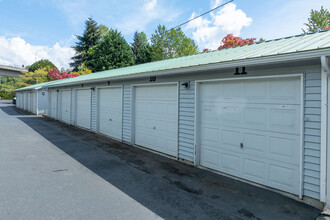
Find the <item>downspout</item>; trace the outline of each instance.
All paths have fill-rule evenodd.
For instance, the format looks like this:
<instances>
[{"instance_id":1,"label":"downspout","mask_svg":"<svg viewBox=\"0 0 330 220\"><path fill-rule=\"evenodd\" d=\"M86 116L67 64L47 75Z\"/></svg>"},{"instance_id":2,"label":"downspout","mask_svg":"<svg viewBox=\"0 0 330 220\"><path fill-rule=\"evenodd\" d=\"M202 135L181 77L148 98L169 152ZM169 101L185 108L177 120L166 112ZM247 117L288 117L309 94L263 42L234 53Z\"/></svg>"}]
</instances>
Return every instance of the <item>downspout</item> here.
<instances>
[{"instance_id":1,"label":"downspout","mask_svg":"<svg viewBox=\"0 0 330 220\"><path fill-rule=\"evenodd\" d=\"M320 163L320 201L323 202L329 203L330 202L330 198L328 198L327 191L328 186L327 185L327 173L328 171L327 158L328 150L327 152L328 145L327 136L328 130L327 128L328 122L328 76L329 72L328 59L326 56L321 56L321 130Z\"/></svg>"}]
</instances>

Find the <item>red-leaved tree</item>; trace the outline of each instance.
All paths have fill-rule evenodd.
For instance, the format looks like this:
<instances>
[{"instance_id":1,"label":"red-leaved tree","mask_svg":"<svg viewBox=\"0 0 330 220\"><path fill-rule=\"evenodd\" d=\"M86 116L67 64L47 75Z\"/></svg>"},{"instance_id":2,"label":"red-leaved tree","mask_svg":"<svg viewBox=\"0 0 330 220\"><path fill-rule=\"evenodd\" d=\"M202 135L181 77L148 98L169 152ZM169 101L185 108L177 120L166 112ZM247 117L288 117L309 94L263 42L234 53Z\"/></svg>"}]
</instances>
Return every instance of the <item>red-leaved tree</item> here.
<instances>
[{"instance_id":1,"label":"red-leaved tree","mask_svg":"<svg viewBox=\"0 0 330 220\"><path fill-rule=\"evenodd\" d=\"M241 39L243 38L233 36L233 34L229 34L223 38L221 42L222 42L222 45L219 46L218 49L219 50L226 48L228 48L233 47L246 45L255 43L256 39L257 38L253 38Z\"/></svg>"},{"instance_id":2,"label":"red-leaved tree","mask_svg":"<svg viewBox=\"0 0 330 220\"><path fill-rule=\"evenodd\" d=\"M48 77L51 78L52 81L61 79L70 78L77 77L81 75L74 73L69 73L63 72L59 74L59 72L55 67L54 69L50 69L48 72Z\"/></svg>"},{"instance_id":3,"label":"red-leaved tree","mask_svg":"<svg viewBox=\"0 0 330 220\"><path fill-rule=\"evenodd\" d=\"M325 27L321 30L330 30L330 25Z\"/></svg>"}]
</instances>

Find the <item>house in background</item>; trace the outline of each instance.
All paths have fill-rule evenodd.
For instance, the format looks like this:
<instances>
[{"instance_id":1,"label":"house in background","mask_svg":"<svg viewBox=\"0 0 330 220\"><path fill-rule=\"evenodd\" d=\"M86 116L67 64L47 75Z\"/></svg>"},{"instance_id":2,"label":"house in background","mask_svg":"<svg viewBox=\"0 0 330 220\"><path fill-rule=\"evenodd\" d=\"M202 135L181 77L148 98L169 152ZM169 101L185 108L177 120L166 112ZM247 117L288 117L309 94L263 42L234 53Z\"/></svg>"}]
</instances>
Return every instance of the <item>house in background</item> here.
<instances>
[{"instance_id":1,"label":"house in background","mask_svg":"<svg viewBox=\"0 0 330 220\"><path fill-rule=\"evenodd\" d=\"M330 31L322 31L317 33L300 35L194 55L95 73L42 85L48 92L48 104L47 113L49 117L125 142L165 154L177 159L252 183L295 197L315 206L325 203L330 204L330 152L328 114L328 84L330 45ZM24 102L25 96L20 94L17 98L18 103ZM27 91L25 87L18 92Z\"/></svg>"},{"instance_id":2,"label":"house in background","mask_svg":"<svg viewBox=\"0 0 330 220\"><path fill-rule=\"evenodd\" d=\"M27 70L23 68L11 67L13 66L0 65L0 85L1 83L1 76L20 77L18 76L22 75L22 72L27 72Z\"/></svg>"}]
</instances>

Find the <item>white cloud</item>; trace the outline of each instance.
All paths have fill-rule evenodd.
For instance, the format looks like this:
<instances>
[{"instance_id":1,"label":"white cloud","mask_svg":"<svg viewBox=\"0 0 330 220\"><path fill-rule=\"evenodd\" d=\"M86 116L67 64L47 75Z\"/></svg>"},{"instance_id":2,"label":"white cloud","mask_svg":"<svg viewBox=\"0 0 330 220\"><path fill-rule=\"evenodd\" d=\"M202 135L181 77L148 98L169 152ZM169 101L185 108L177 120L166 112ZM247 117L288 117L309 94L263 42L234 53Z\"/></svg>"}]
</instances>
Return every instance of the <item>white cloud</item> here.
<instances>
[{"instance_id":1,"label":"white cloud","mask_svg":"<svg viewBox=\"0 0 330 220\"><path fill-rule=\"evenodd\" d=\"M221 39L228 34L232 34L236 36L239 36L243 27L250 26L252 22L252 18L247 17L247 15L241 10L236 8L236 5L232 3L229 3L222 8L215 12L210 14L210 19L200 17L191 22L186 26L186 30L192 30L193 39L196 41L201 49L206 48L212 49L216 49L220 44ZM220 0L211 1L211 9L218 6L223 2ZM191 18L196 17L196 13L192 13Z\"/></svg>"},{"instance_id":2,"label":"white cloud","mask_svg":"<svg viewBox=\"0 0 330 220\"><path fill-rule=\"evenodd\" d=\"M221 5L223 1L221 0L211 0L211 9L212 9Z\"/></svg>"},{"instance_id":3,"label":"white cloud","mask_svg":"<svg viewBox=\"0 0 330 220\"><path fill-rule=\"evenodd\" d=\"M149 0L145 1L145 2L144 6L145 10L150 11L154 9L157 3L157 0Z\"/></svg>"},{"instance_id":4,"label":"white cloud","mask_svg":"<svg viewBox=\"0 0 330 220\"><path fill-rule=\"evenodd\" d=\"M69 63L71 58L74 54L74 50L69 47L64 47L57 43L51 47L45 46L40 46L32 45L28 43L23 39L19 37L7 38L2 36L0 39L0 64L18 66L25 65L25 66L33 64L37 60L43 59L47 59L54 63L58 68L64 67L65 68L69 68Z\"/></svg>"}]
</instances>

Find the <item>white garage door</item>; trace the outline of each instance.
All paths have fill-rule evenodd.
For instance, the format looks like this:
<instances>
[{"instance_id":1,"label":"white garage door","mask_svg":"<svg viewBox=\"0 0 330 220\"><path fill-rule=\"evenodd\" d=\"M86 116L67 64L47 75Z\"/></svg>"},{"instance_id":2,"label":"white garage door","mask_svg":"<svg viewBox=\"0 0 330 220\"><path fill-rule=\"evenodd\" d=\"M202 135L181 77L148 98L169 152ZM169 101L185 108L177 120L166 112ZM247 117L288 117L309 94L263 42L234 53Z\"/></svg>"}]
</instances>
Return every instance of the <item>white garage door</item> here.
<instances>
[{"instance_id":1,"label":"white garage door","mask_svg":"<svg viewBox=\"0 0 330 220\"><path fill-rule=\"evenodd\" d=\"M201 165L232 175L275 188L295 194L299 194L300 160L301 145L300 141L301 111L301 91L299 78L266 79L237 81L226 81L200 84L199 121L199 127L200 161Z\"/></svg>"},{"instance_id":2,"label":"white garage door","mask_svg":"<svg viewBox=\"0 0 330 220\"><path fill-rule=\"evenodd\" d=\"M27 105L27 111L31 112L31 105L32 107L31 102L32 102L31 99L31 92L28 92L28 94L27 98L28 96L27 100L28 98Z\"/></svg>"},{"instance_id":3,"label":"white garage door","mask_svg":"<svg viewBox=\"0 0 330 220\"><path fill-rule=\"evenodd\" d=\"M24 92L24 104L23 109L26 110L27 110L28 106L28 93L26 92Z\"/></svg>"},{"instance_id":4,"label":"white garage door","mask_svg":"<svg viewBox=\"0 0 330 220\"><path fill-rule=\"evenodd\" d=\"M99 132L101 133L120 140L122 139L122 87L115 87L113 88L105 88L99 89L99 113L98 120Z\"/></svg>"},{"instance_id":5,"label":"white garage door","mask_svg":"<svg viewBox=\"0 0 330 220\"><path fill-rule=\"evenodd\" d=\"M89 89L79 89L78 91L77 89L76 108L76 125L84 128L90 129L91 115L91 90Z\"/></svg>"},{"instance_id":6,"label":"white garage door","mask_svg":"<svg viewBox=\"0 0 330 220\"><path fill-rule=\"evenodd\" d=\"M24 107L22 106L23 102L23 97L22 93L19 93L18 95L19 99L18 106L20 108Z\"/></svg>"},{"instance_id":7,"label":"white garage door","mask_svg":"<svg viewBox=\"0 0 330 220\"><path fill-rule=\"evenodd\" d=\"M57 117L57 106L58 92L53 90L53 91L50 92L50 115L51 117L56 119Z\"/></svg>"},{"instance_id":8,"label":"white garage door","mask_svg":"<svg viewBox=\"0 0 330 220\"><path fill-rule=\"evenodd\" d=\"M21 94L20 93L16 93L16 105L19 109L20 108L21 98Z\"/></svg>"},{"instance_id":9,"label":"white garage door","mask_svg":"<svg viewBox=\"0 0 330 220\"><path fill-rule=\"evenodd\" d=\"M61 106L60 104L61 112L61 120L67 123L70 123L70 118L71 100L71 91L69 90L61 90Z\"/></svg>"},{"instance_id":10,"label":"white garage door","mask_svg":"<svg viewBox=\"0 0 330 220\"><path fill-rule=\"evenodd\" d=\"M31 112L35 114L37 114L37 92L32 92L31 95L31 104L32 102L31 108Z\"/></svg>"},{"instance_id":11,"label":"white garage door","mask_svg":"<svg viewBox=\"0 0 330 220\"><path fill-rule=\"evenodd\" d=\"M177 156L178 142L177 143L178 133L177 129L178 125L178 98L177 96L178 92L177 85L159 85L155 86L140 86L135 88L135 144L142 146L167 154L174 156Z\"/></svg>"}]
</instances>

